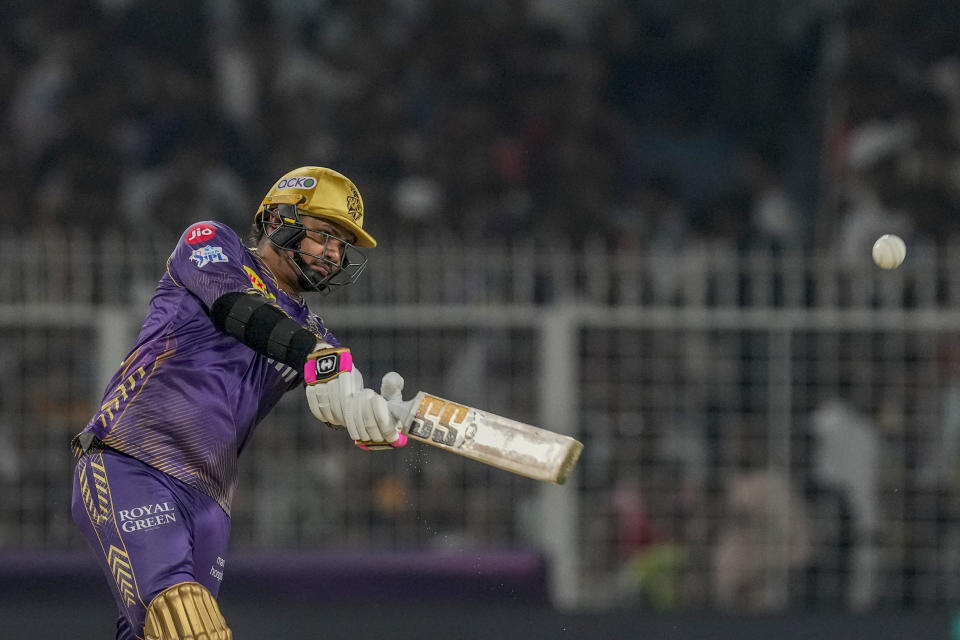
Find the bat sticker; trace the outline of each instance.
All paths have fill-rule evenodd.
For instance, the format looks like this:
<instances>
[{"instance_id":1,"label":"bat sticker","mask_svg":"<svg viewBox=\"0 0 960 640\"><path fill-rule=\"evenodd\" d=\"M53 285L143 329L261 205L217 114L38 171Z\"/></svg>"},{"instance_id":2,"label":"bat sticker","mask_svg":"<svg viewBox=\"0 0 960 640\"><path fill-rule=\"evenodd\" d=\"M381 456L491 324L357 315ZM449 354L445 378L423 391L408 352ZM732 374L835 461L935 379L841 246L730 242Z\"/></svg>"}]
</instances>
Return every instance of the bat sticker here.
<instances>
[{"instance_id":1,"label":"bat sticker","mask_svg":"<svg viewBox=\"0 0 960 640\"><path fill-rule=\"evenodd\" d=\"M468 417L469 409L465 406L430 395L424 395L411 426L409 433L420 438L430 438L435 442L445 446L458 448L462 446L466 438L460 438L460 427ZM465 431L464 436L471 435Z\"/></svg>"}]
</instances>

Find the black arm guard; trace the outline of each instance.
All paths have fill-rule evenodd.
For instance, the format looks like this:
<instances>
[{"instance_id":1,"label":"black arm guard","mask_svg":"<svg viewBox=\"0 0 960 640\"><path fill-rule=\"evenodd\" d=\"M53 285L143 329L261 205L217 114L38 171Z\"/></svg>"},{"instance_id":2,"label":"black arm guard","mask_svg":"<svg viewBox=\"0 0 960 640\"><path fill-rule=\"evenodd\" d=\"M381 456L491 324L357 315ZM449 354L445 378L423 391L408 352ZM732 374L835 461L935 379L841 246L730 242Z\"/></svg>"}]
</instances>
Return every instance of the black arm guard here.
<instances>
[{"instance_id":1,"label":"black arm guard","mask_svg":"<svg viewBox=\"0 0 960 640\"><path fill-rule=\"evenodd\" d=\"M308 354L312 352L317 342L316 336L288 316L284 312L261 295L236 292L221 295L213 304L210 314L215 326L220 330L236 338L257 352L289 365L301 373Z\"/></svg>"}]
</instances>

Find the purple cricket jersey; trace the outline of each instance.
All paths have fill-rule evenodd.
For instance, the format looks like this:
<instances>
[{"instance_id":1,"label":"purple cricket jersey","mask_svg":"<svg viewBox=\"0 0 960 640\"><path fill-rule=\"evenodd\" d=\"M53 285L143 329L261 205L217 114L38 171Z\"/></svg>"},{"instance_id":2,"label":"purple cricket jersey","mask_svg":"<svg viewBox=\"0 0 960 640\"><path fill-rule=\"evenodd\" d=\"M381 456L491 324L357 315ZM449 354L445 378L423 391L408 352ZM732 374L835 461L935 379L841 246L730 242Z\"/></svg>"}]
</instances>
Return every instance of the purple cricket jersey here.
<instances>
[{"instance_id":1,"label":"purple cricket jersey","mask_svg":"<svg viewBox=\"0 0 960 640\"><path fill-rule=\"evenodd\" d=\"M237 459L253 430L286 392L299 385L302 373L258 353L215 327L208 313L216 299L228 292L247 292L263 294L295 320L328 343L337 346L338 340L324 328L322 321L299 300L282 291L265 263L244 245L233 229L216 222L200 222L189 227L178 241L152 299L136 343L108 384L101 406L83 431L92 433L105 444L210 495L228 515L237 480Z\"/></svg>"}]
</instances>

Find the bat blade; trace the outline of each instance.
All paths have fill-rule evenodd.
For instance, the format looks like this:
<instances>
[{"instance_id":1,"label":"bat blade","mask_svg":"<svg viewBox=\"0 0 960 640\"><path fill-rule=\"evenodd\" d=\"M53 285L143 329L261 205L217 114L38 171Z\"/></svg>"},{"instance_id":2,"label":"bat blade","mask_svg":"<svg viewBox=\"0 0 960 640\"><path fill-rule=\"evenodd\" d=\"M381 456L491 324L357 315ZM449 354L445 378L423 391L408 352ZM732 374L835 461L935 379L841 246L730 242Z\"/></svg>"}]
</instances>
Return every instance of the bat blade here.
<instances>
[{"instance_id":1,"label":"bat blade","mask_svg":"<svg viewBox=\"0 0 960 640\"><path fill-rule=\"evenodd\" d=\"M454 402L420 391L412 400L401 403L391 403L391 411L403 425L403 430L411 438L494 467L536 480L563 484L572 472L583 448L582 443L570 437Z\"/></svg>"}]
</instances>

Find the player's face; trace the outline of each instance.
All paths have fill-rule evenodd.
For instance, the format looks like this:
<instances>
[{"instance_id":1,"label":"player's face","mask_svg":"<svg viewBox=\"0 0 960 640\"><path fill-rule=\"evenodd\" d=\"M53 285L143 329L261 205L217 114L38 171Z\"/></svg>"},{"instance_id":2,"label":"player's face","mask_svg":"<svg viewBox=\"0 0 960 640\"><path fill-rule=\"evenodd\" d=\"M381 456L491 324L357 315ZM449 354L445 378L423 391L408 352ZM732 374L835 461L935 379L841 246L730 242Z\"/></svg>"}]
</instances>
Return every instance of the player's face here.
<instances>
[{"instance_id":1,"label":"player's face","mask_svg":"<svg viewBox=\"0 0 960 640\"><path fill-rule=\"evenodd\" d=\"M307 231L306 235L301 241L300 248L306 266L322 276L326 276L335 271L342 262L345 243L353 243L353 236L340 226L325 220L304 216L302 222Z\"/></svg>"},{"instance_id":2,"label":"player's face","mask_svg":"<svg viewBox=\"0 0 960 640\"><path fill-rule=\"evenodd\" d=\"M321 280L339 269L343 261L345 248L344 243L354 241L353 235L337 224L317 218L302 216L301 222L308 232L300 241L298 251L286 251L276 248L264 239L261 254L277 278L278 283L283 290L295 295L311 288L302 277L308 272L313 279ZM268 233L274 229L268 223Z\"/></svg>"}]
</instances>

